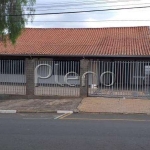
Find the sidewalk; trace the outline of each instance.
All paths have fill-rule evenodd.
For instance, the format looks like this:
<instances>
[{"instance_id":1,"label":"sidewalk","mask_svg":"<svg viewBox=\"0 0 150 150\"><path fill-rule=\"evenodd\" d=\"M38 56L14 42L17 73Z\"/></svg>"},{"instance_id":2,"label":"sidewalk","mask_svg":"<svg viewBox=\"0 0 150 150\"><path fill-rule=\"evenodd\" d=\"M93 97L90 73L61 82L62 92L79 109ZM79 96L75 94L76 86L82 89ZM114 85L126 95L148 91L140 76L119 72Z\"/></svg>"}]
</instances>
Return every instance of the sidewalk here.
<instances>
[{"instance_id":1,"label":"sidewalk","mask_svg":"<svg viewBox=\"0 0 150 150\"><path fill-rule=\"evenodd\" d=\"M78 111L76 110L78 106L81 101L81 98L73 98L71 99L36 99L24 100L26 99L18 100L12 100L0 101L0 110L17 110L17 112L56 112L57 110L61 110Z\"/></svg>"},{"instance_id":2,"label":"sidewalk","mask_svg":"<svg viewBox=\"0 0 150 150\"><path fill-rule=\"evenodd\" d=\"M24 100L26 99L18 100L12 100L0 101L0 110L15 110L18 112L22 113L27 112L27 113L38 112L57 112L57 110L63 110L76 112L93 113L114 113L133 114L150 114L150 100L140 99L126 99L112 98L92 97L88 97L83 99L79 98L61 99L36 99Z\"/></svg>"},{"instance_id":3,"label":"sidewalk","mask_svg":"<svg viewBox=\"0 0 150 150\"><path fill-rule=\"evenodd\" d=\"M150 114L150 100L140 99L127 99L111 98L93 97L87 97L89 98L84 98L78 107L79 112L94 113L116 113L133 114Z\"/></svg>"}]
</instances>

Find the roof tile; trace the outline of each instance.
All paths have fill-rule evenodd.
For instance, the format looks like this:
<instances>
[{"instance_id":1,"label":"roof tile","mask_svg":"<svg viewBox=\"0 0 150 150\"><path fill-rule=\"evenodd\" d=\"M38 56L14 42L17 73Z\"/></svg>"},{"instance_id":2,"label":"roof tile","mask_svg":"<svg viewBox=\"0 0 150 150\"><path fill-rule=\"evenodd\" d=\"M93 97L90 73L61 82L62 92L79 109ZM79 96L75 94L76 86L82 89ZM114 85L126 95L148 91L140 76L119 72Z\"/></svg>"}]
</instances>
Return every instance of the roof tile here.
<instances>
[{"instance_id":1,"label":"roof tile","mask_svg":"<svg viewBox=\"0 0 150 150\"><path fill-rule=\"evenodd\" d=\"M68 56L106 56L150 56L150 31L149 27L125 27L123 28L96 28L92 29L88 28L77 29L79 28L67 29L54 28L44 29L33 29L28 28L24 30L22 34L18 39L16 45L14 46L8 43L6 48L2 42L0 42L0 55L38 55L61 56L59 55Z\"/></svg>"}]
</instances>

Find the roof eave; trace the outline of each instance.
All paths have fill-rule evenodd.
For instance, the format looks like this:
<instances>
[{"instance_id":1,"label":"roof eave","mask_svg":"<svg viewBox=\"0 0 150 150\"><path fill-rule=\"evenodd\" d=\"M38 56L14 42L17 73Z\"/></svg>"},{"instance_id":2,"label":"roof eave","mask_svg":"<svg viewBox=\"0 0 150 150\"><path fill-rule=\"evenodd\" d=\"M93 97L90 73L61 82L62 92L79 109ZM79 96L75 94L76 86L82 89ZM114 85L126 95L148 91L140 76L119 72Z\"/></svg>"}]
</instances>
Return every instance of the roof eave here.
<instances>
[{"instance_id":1,"label":"roof eave","mask_svg":"<svg viewBox=\"0 0 150 150\"><path fill-rule=\"evenodd\" d=\"M0 56L11 56L26 57L61 57L59 56L64 57L78 57L82 58L80 57L85 58L89 57L94 58L98 58L96 57L103 58L101 57L106 58L150 58L150 55L56 55L42 54L0 54Z\"/></svg>"}]
</instances>

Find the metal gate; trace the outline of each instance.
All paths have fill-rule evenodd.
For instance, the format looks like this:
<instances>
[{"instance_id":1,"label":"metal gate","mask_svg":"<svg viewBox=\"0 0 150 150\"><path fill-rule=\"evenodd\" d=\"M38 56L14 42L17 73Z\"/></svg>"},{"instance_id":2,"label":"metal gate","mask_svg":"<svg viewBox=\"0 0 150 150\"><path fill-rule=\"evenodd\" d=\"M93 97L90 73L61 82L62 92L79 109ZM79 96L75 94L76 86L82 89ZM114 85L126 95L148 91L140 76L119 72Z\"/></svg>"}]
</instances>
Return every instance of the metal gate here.
<instances>
[{"instance_id":1,"label":"metal gate","mask_svg":"<svg viewBox=\"0 0 150 150\"><path fill-rule=\"evenodd\" d=\"M6 94L21 95L25 95L26 93L26 83L25 66L25 61L23 60L7 60L1 59L0 62L0 94Z\"/></svg>"},{"instance_id":2,"label":"metal gate","mask_svg":"<svg viewBox=\"0 0 150 150\"><path fill-rule=\"evenodd\" d=\"M89 96L97 96L118 97L149 97L150 93L150 62L148 61L90 61L89 67L89 71L93 73L88 75L88 82L89 88L88 92Z\"/></svg>"},{"instance_id":3,"label":"metal gate","mask_svg":"<svg viewBox=\"0 0 150 150\"><path fill-rule=\"evenodd\" d=\"M35 62L35 87L34 91L35 95L58 96L80 96L80 65L79 61L62 61L44 60L38 60L36 61Z\"/></svg>"}]
</instances>

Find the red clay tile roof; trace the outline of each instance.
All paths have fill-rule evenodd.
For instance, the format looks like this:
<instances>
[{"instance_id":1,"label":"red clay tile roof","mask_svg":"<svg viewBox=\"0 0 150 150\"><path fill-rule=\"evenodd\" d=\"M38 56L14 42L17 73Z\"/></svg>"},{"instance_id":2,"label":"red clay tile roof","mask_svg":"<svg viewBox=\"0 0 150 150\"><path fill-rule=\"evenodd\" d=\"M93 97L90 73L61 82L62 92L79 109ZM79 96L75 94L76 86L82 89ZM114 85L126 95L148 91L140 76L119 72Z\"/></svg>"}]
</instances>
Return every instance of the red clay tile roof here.
<instances>
[{"instance_id":1,"label":"red clay tile roof","mask_svg":"<svg viewBox=\"0 0 150 150\"><path fill-rule=\"evenodd\" d=\"M12 46L11 44L7 44L7 47L4 46L2 42L0 42L0 55L35 55L58 56L113 56L150 56L150 27L126 27L124 28L98 28L66 29L61 29L57 28L53 29L25 29L22 34L17 41L16 46Z\"/></svg>"}]
</instances>

